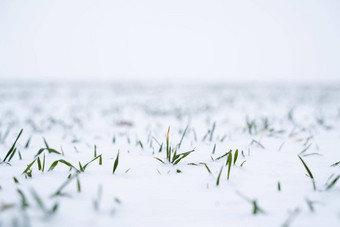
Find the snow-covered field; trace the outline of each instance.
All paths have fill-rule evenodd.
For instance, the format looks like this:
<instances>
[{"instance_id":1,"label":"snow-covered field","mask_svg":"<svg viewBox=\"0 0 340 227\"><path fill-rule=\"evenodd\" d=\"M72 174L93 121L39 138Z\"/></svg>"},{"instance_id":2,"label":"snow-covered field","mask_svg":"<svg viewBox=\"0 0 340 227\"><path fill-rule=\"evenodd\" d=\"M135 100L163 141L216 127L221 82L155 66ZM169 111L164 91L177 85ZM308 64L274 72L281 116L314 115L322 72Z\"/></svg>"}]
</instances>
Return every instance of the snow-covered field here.
<instances>
[{"instance_id":1,"label":"snow-covered field","mask_svg":"<svg viewBox=\"0 0 340 227\"><path fill-rule=\"evenodd\" d=\"M178 85L68 84L16 84L5 83L0 86L0 218L0 226L194 226L340 226L340 183L336 181L340 175L340 124L340 85L259 85L243 84L209 85ZM21 129L22 133L15 143Z\"/></svg>"}]
</instances>

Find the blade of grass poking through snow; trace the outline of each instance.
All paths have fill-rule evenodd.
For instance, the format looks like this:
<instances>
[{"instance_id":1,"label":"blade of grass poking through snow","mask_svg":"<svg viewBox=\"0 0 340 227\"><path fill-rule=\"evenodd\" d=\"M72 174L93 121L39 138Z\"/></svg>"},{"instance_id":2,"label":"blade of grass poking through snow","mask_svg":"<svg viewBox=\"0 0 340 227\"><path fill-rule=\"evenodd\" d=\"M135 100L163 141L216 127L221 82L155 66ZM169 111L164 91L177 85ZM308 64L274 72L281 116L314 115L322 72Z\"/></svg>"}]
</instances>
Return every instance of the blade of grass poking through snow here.
<instances>
[{"instance_id":1,"label":"blade of grass poking through snow","mask_svg":"<svg viewBox=\"0 0 340 227\"><path fill-rule=\"evenodd\" d=\"M315 203L307 198L305 200L311 212L314 212L314 206L312 205Z\"/></svg>"},{"instance_id":2,"label":"blade of grass poking through snow","mask_svg":"<svg viewBox=\"0 0 340 227\"><path fill-rule=\"evenodd\" d=\"M301 161L303 164L308 174L308 175L312 180L313 185L313 189L316 190L316 187L314 178L310 170L304 161L300 156L298 156Z\"/></svg>"},{"instance_id":3,"label":"blade of grass poking through snow","mask_svg":"<svg viewBox=\"0 0 340 227\"><path fill-rule=\"evenodd\" d=\"M85 171L80 162L79 160L79 168L81 172L84 172Z\"/></svg>"},{"instance_id":4,"label":"blade of grass poking through snow","mask_svg":"<svg viewBox=\"0 0 340 227\"><path fill-rule=\"evenodd\" d=\"M159 148L158 153L160 153L162 151L163 147L163 143L162 143Z\"/></svg>"},{"instance_id":5,"label":"blade of grass poking through snow","mask_svg":"<svg viewBox=\"0 0 340 227\"><path fill-rule=\"evenodd\" d=\"M163 163L164 165L165 163L165 162L159 158L158 157L154 157L155 159Z\"/></svg>"},{"instance_id":6,"label":"blade of grass poking through snow","mask_svg":"<svg viewBox=\"0 0 340 227\"><path fill-rule=\"evenodd\" d=\"M61 155L63 154L59 152L54 149L50 148L43 148L39 149L39 150L35 156L35 157L39 156L42 152L46 150L50 153L53 153Z\"/></svg>"},{"instance_id":7,"label":"blade of grass poking through snow","mask_svg":"<svg viewBox=\"0 0 340 227\"><path fill-rule=\"evenodd\" d=\"M83 166L83 170L85 171L86 167L91 163L97 159L99 159L99 164L100 166L102 162L101 159L102 155L103 154L99 155L94 158Z\"/></svg>"},{"instance_id":8,"label":"blade of grass poking through snow","mask_svg":"<svg viewBox=\"0 0 340 227\"><path fill-rule=\"evenodd\" d=\"M98 156L97 155L97 152L96 145L94 145L94 157Z\"/></svg>"},{"instance_id":9,"label":"blade of grass poking through snow","mask_svg":"<svg viewBox=\"0 0 340 227\"><path fill-rule=\"evenodd\" d=\"M14 149L8 160L9 163L15 154L17 149L18 148L14 148Z\"/></svg>"},{"instance_id":10,"label":"blade of grass poking through snow","mask_svg":"<svg viewBox=\"0 0 340 227\"><path fill-rule=\"evenodd\" d=\"M174 162L177 157L178 159L177 152L177 148L176 148L173 155L171 163L172 162L173 163Z\"/></svg>"},{"instance_id":11,"label":"blade of grass poking through snow","mask_svg":"<svg viewBox=\"0 0 340 227\"><path fill-rule=\"evenodd\" d=\"M340 164L340 161L337 162L331 165L331 167L334 167Z\"/></svg>"},{"instance_id":12,"label":"blade of grass poking through snow","mask_svg":"<svg viewBox=\"0 0 340 227\"><path fill-rule=\"evenodd\" d=\"M191 153L195 151L196 150L192 150L187 152L186 152L176 155L176 157L175 157L173 162L170 162L174 165L175 165L179 163L180 161L186 157Z\"/></svg>"},{"instance_id":13,"label":"blade of grass poking through snow","mask_svg":"<svg viewBox=\"0 0 340 227\"><path fill-rule=\"evenodd\" d=\"M39 208L40 208L45 214L47 210L42 200L38 194L37 194L35 190L32 189L31 191L32 195L36 202Z\"/></svg>"},{"instance_id":14,"label":"blade of grass poking through snow","mask_svg":"<svg viewBox=\"0 0 340 227\"><path fill-rule=\"evenodd\" d=\"M335 178L334 178L332 182L327 185L326 190L328 190L332 188L336 183L340 177L340 175L339 175Z\"/></svg>"},{"instance_id":15,"label":"blade of grass poking through snow","mask_svg":"<svg viewBox=\"0 0 340 227\"><path fill-rule=\"evenodd\" d=\"M25 149L27 149L29 146L32 136L30 136L25 145Z\"/></svg>"},{"instance_id":16,"label":"blade of grass poking through snow","mask_svg":"<svg viewBox=\"0 0 340 227\"><path fill-rule=\"evenodd\" d=\"M216 183L216 186L219 186L220 182L220 178L222 173L223 168L223 164L221 168L221 169L218 175Z\"/></svg>"},{"instance_id":17,"label":"blade of grass poking through snow","mask_svg":"<svg viewBox=\"0 0 340 227\"><path fill-rule=\"evenodd\" d=\"M46 148L47 148L48 150L49 146L45 138L43 136L43 140Z\"/></svg>"},{"instance_id":18,"label":"blade of grass poking through snow","mask_svg":"<svg viewBox=\"0 0 340 227\"><path fill-rule=\"evenodd\" d=\"M238 149L236 149L234 156L233 166L234 165L235 165L236 162L238 157Z\"/></svg>"},{"instance_id":19,"label":"blade of grass poking through snow","mask_svg":"<svg viewBox=\"0 0 340 227\"><path fill-rule=\"evenodd\" d=\"M45 166L45 155L44 153L43 159L42 172L44 172Z\"/></svg>"},{"instance_id":20,"label":"blade of grass poking through snow","mask_svg":"<svg viewBox=\"0 0 340 227\"><path fill-rule=\"evenodd\" d=\"M33 197L38 205L38 206L45 214L47 216L51 215L56 212L58 207L58 203L56 203L53 205L51 209L47 209L42 200L36 192L33 189L31 190Z\"/></svg>"},{"instance_id":21,"label":"blade of grass poking through snow","mask_svg":"<svg viewBox=\"0 0 340 227\"><path fill-rule=\"evenodd\" d=\"M77 172L76 174L72 175L69 176L71 177L68 177L66 181L62 184L52 196L52 197L57 196L58 196L62 195L62 191L72 180L78 176Z\"/></svg>"},{"instance_id":22,"label":"blade of grass poking through snow","mask_svg":"<svg viewBox=\"0 0 340 227\"><path fill-rule=\"evenodd\" d=\"M221 159L229 154L232 150L229 150L229 152L227 152L221 156L220 156L214 160L218 160Z\"/></svg>"},{"instance_id":23,"label":"blade of grass poking through snow","mask_svg":"<svg viewBox=\"0 0 340 227\"><path fill-rule=\"evenodd\" d=\"M30 169L33 165L37 159L34 159L27 167L22 173L22 174L27 173L28 173Z\"/></svg>"},{"instance_id":24,"label":"blade of grass poking through snow","mask_svg":"<svg viewBox=\"0 0 340 227\"><path fill-rule=\"evenodd\" d=\"M302 150L299 154L301 154L305 152L309 149L312 144L309 144L307 147Z\"/></svg>"},{"instance_id":25,"label":"blade of grass poking through snow","mask_svg":"<svg viewBox=\"0 0 340 227\"><path fill-rule=\"evenodd\" d=\"M206 163L199 162L201 163L198 164L204 165L207 170L209 173L210 174L212 174L211 171Z\"/></svg>"},{"instance_id":26,"label":"blade of grass poking through snow","mask_svg":"<svg viewBox=\"0 0 340 227\"><path fill-rule=\"evenodd\" d=\"M216 125L216 122L214 122L211 130L210 131L210 135L209 140L211 143L212 140Z\"/></svg>"},{"instance_id":27,"label":"blade of grass poking through snow","mask_svg":"<svg viewBox=\"0 0 340 227\"><path fill-rule=\"evenodd\" d=\"M171 147L169 145L169 139L170 127L169 125L166 137L166 152L167 156L166 156L168 161L170 162L171 156L170 158L171 154Z\"/></svg>"},{"instance_id":28,"label":"blade of grass poking through snow","mask_svg":"<svg viewBox=\"0 0 340 227\"><path fill-rule=\"evenodd\" d=\"M232 154L230 151L226 162L226 166L228 166L227 179L228 180L229 180L231 167L232 163Z\"/></svg>"},{"instance_id":29,"label":"blade of grass poking through snow","mask_svg":"<svg viewBox=\"0 0 340 227\"><path fill-rule=\"evenodd\" d=\"M17 178L15 177L13 177L14 182L17 184L19 184L19 182Z\"/></svg>"},{"instance_id":30,"label":"blade of grass poking through snow","mask_svg":"<svg viewBox=\"0 0 340 227\"><path fill-rule=\"evenodd\" d=\"M13 144L7 153L3 161L6 162L6 159L13 153L11 152L15 152L16 149L15 148L17 142L21 135L23 131L23 130L22 128L15 140Z\"/></svg>"},{"instance_id":31,"label":"blade of grass poking through snow","mask_svg":"<svg viewBox=\"0 0 340 227\"><path fill-rule=\"evenodd\" d=\"M37 160L38 166L38 170L40 171L42 167L41 164L40 158L38 156Z\"/></svg>"},{"instance_id":32,"label":"blade of grass poking through snow","mask_svg":"<svg viewBox=\"0 0 340 227\"><path fill-rule=\"evenodd\" d=\"M250 144L253 145L251 144L256 144L263 149L265 149L265 147L258 141L254 139L253 138Z\"/></svg>"},{"instance_id":33,"label":"blade of grass poking through snow","mask_svg":"<svg viewBox=\"0 0 340 227\"><path fill-rule=\"evenodd\" d=\"M18 194L20 195L21 201L21 208L24 209L29 206L29 205L25 196L23 192L19 189L17 189Z\"/></svg>"},{"instance_id":34,"label":"blade of grass poking through snow","mask_svg":"<svg viewBox=\"0 0 340 227\"><path fill-rule=\"evenodd\" d=\"M143 146L142 142L140 141L142 140L138 140L137 145L138 145L142 148L140 149L144 149Z\"/></svg>"},{"instance_id":35,"label":"blade of grass poking through snow","mask_svg":"<svg viewBox=\"0 0 340 227\"><path fill-rule=\"evenodd\" d=\"M249 198L240 192L238 191L236 191L237 196L238 195L249 203L252 204L252 214L255 215L260 213L264 214L265 213L263 209L259 207L258 202L257 204L257 200L253 200Z\"/></svg>"},{"instance_id":36,"label":"blade of grass poking through snow","mask_svg":"<svg viewBox=\"0 0 340 227\"><path fill-rule=\"evenodd\" d=\"M188 127L187 125L185 129L183 132L182 136L178 145L178 148L180 148L183 140L187 131Z\"/></svg>"},{"instance_id":37,"label":"blade of grass poking through snow","mask_svg":"<svg viewBox=\"0 0 340 227\"><path fill-rule=\"evenodd\" d=\"M240 167L244 167L243 166L246 161L245 159L240 165Z\"/></svg>"},{"instance_id":38,"label":"blade of grass poking through snow","mask_svg":"<svg viewBox=\"0 0 340 227\"><path fill-rule=\"evenodd\" d=\"M77 188L78 192L81 192L81 187L80 183L79 176L77 176Z\"/></svg>"},{"instance_id":39,"label":"blade of grass poking through snow","mask_svg":"<svg viewBox=\"0 0 340 227\"><path fill-rule=\"evenodd\" d=\"M93 200L94 209L97 211L99 210L100 203L102 195L102 187L100 184L98 187L97 198Z\"/></svg>"},{"instance_id":40,"label":"blade of grass poking through snow","mask_svg":"<svg viewBox=\"0 0 340 227\"><path fill-rule=\"evenodd\" d=\"M49 171L55 170L53 169L56 167L59 162L69 167L71 168L69 169L74 169L78 172L80 172L78 169L71 164L65 160L61 159L57 160L53 162L48 170Z\"/></svg>"},{"instance_id":41,"label":"blade of grass poking through snow","mask_svg":"<svg viewBox=\"0 0 340 227\"><path fill-rule=\"evenodd\" d=\"M114 162L113 168L113 172L112 173L114 174L118 166L119 162L119 150L118 153Z\"/></svg>"},{"instance_id":42,"label":"blade of grass poking through snow","mask_svg":"<svg viewBox=\"0 0 340 227\"><path fill-rule=\"evenodd\" d=\"M212 152L212 154L215 154L216 147L216 143L215 142Z\"/></svg>"}]
</instances>

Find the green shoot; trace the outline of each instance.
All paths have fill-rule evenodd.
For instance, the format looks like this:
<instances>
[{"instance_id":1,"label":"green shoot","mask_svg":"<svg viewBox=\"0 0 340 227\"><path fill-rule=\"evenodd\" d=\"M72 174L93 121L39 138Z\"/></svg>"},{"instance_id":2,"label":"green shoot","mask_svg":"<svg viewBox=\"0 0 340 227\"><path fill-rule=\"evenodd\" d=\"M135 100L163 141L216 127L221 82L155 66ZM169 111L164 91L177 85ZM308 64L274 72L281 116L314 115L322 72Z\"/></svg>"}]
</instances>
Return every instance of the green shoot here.
<instances>
[{"instance_id":1,"label":"green shoot","mask_svg":"<svg viewBox=\"0 0 340 227\"><path fill-rule=\"evenodd\" d=\"M23 131L23 130L22 128L15 140L13 144L7 153L3 161L4 162L6 162L7 158L10 157L11 153L13 158L14 152L15 154L16 149L15 147L17 142L21 135Z\"/></svg>"},{"instance_id":2,"label":"green shoot","mask_svg":"<svg viewBox=\"0 0 340 227\"><path fill-rule=\"evenodd\" d=\"M220 182L220 178L223 170L223 166L222 166L217 178L216 185L217 186L219 186Z\"/></svg>"},{"instance_id":3,"label":"green shoot","mask_svg":"<svg viewBox=\"0 0 340 227\"><path fill-rule=\"evenodd\" d=\"M337 177L333 179L333 181L328 184L326 188L326 190L328 190L332 188L336 183L340 177L340 175L337 176Z\"/></svg>"},{"instance_id":4,"label":"green shoot","mask_svg":"<svg viewBox=\"0 0 340 227\"><path fill-rule=\"evenodd\" d=\"M186 126L185 130L184 130L181 138L179 143L177 147L178 147L178 150L180 148L183 140L188 129L188 126Z\"/></svg>"},{"instance_id":5,"label":"green shoot","mask_svg":"<svg viewBox=\"0 0 340 227\"><path fill-rule=\"evenodd\" d=\"M114 162L113 169L112 175L113 174L114 174L118 166L119 162L119 150L118 153Z\"/></svg>"},{"instance_id":6,"label":"green shoot","mask_svg":"<svg viewBox=\"0 0 340 227\"><path fill-rule=\"evenodd\" d=\"M314 178L310 170L304 161L300 156L298 156L301 161L303 164L308 174L308 178L309 176L312 180L313 185L313 189L316 190L316 187Z\"/></svg>"}]
</instances>

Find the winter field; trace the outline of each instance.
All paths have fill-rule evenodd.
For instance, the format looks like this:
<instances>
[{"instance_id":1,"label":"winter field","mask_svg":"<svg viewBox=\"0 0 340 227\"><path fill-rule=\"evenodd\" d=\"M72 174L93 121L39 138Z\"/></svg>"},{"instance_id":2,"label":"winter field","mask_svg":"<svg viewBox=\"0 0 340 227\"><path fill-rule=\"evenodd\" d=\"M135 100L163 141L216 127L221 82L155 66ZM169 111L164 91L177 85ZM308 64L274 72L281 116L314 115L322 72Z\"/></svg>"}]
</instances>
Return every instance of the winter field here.
<instances>
[{"instance_id":1,"label":"winter field","mask_svg":"<svg viewBox=\"0 0 340 227\"><path fill-rule=\"evenodd\" d=\"M267 84L263 85L241 84L201 85L85 84L25 84L1 83L0 91L0 226L198 226L340 226L340 85L283 85Z\"/></svg>"}]
</instances>

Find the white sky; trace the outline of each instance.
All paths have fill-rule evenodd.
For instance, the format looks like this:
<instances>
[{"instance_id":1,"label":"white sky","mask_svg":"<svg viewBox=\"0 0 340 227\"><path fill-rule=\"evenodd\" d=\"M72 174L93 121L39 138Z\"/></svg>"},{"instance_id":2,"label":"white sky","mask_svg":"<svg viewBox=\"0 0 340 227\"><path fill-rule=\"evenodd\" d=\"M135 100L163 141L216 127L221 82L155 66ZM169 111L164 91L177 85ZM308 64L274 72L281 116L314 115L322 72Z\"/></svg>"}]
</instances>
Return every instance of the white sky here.
<instances>
[{"instance_id":1,"label":"white sky","mask_svg":"<svg viewBox=\"0 0 340 227\"><path fill-rule=\"evenodd\" d=\"M152 80L245 81L299 80L303 81L340 80L340 0L234 0L113 0L109 1L97 0L78 0L32 1L0 0L0 78L5 79L13 78L26 79L110 79L114 80L127 79Z\"/></svg>"}]
</instances>

